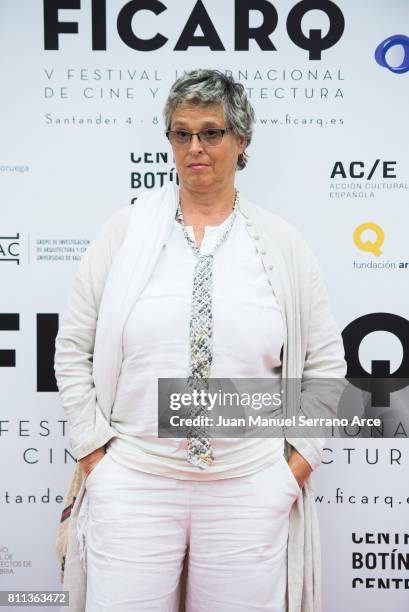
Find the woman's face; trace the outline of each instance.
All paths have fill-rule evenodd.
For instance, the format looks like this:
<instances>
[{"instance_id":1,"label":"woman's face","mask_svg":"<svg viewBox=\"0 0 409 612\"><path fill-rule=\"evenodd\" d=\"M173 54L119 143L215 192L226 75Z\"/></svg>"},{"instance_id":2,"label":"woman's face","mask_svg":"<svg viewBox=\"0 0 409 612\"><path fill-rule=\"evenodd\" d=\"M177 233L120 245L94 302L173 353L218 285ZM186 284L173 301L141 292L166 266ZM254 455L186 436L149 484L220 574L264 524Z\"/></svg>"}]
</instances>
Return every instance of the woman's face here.
<instances>
[{"instance_id":1,"label":"woman's face","mask_svg":"<svg viewBox=\"0 0 409 612\"><path fill-rule=\"evenodd\" d=\"M244 137L238 138L231 132L227 132L218 146L210 146L200 141L196 135L192 137L190 144L181 146L176 144L172 146L180 183L184 188L194 191L206 191L216 189L230 188L234 183L234 178L237 166L238 155L244 151L246 142ZM228 127L225 122L223 106L219 104L203 107L183 105L176 108L172 115L170 130L182 129L191 132L196 132L208 128L224 128ZM204 164L204 167L193 168L192 164Z\"/></svg>"}]
</instances>

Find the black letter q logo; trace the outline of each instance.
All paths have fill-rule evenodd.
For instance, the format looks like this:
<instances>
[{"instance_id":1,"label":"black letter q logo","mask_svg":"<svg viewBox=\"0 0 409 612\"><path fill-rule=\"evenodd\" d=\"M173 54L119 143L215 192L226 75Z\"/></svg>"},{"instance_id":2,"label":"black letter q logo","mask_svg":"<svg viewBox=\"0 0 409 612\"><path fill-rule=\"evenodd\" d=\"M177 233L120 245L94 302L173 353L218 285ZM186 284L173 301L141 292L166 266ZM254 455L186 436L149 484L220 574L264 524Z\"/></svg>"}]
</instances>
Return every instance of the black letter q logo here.
<instances>
[{"instance_id":1,"label":"black letter q logo","mask_svg":"<svg viewBox=\"0 0 409 612\"><path fill-rule=\"evenodd\" d=\"M347 378L356 379L351 381L353 385L371 393L371 402L373 407L390 406L390 393L406 387L409 383L409 320L397 315L388 313L371 313L358 318L351 322L342 333L345 349L345 356L347 363ZM362 368L359 358L359 348L362 341L367 335L376 331L384 331L392 333L400 340L403 350L403 357L399 368L394 372L390 373L390 360L372 360L371 365L372 373L368 372Z\"/></svg>"}]
</instances>

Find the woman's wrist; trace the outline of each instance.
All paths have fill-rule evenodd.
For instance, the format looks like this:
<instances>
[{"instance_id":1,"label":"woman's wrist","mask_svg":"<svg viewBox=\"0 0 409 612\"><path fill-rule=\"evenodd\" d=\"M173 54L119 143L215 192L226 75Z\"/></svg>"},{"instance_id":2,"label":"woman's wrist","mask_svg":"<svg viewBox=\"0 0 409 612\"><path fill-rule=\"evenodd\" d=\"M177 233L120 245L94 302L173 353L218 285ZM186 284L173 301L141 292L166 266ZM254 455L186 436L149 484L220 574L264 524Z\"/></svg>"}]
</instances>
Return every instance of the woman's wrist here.
<instances>
[{"instance_id":1,"label":"woman's wrist","mask_svg":"<svg viewBox=\"0 0 409 612\"><path fill-rule=\"evenodd\" d=\"M310 464L308 462L294 447L289 458L288 464L294 475L300 487L302 487L312 472L313 471Z\"/></svg>"},{"instance_id":2,"label":"woman's wrist","mask_svg":"<svg viewBox=\"0 0 409 612\"><path fill-rule=\"evenodd\" d=\"M78 460L81 466L84 475L87 475L89 472L95 465L106 453L105 444L104 446L94 450L94 451L82 458Z\"/></svg>"}]
</instances>

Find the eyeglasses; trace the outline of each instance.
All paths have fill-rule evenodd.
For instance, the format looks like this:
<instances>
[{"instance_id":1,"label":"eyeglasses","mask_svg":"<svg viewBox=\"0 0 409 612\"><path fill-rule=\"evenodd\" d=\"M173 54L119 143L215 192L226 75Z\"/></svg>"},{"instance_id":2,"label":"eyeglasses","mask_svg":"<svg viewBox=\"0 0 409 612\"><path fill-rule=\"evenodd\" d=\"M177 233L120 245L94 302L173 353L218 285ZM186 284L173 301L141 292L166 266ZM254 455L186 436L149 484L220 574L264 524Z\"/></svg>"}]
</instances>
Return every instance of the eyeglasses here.
<instances>
[{"instance_id":1,"label":"eyeglasses","mask_svg":"<svg viewBox=\"0 0 409 612\"><path fill-rule=\"evenodd\" d=\"M193 136L197 135L200 142L210 146L218 146L222 141L224 133L231 131L231 128L226 128L222 129L218 128L209 128L196 133L191 133L184 130L170 130L165 133L172 145L181 146L189 145Z\"/></svg>"}]
</instances>

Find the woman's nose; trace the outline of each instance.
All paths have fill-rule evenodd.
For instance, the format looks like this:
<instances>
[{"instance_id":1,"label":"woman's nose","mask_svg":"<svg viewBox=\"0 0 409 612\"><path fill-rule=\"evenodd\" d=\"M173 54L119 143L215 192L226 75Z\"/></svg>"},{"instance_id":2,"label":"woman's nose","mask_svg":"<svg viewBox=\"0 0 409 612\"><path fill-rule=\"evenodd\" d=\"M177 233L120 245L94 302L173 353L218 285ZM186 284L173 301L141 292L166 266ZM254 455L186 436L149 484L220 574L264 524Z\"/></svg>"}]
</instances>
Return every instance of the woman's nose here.
<instances>
[{"instance_id":1,"label":"woman's nose","mask_svg":"<svg viewBox=\"0 0 409 612\"><path fill-rule=\"evenodd\" d=\"M203 149L202 144L199 139L199 137L197 134L193 134L190 141L189 148L190 151L200 151Z\"/></svg>"}]
</instances>

